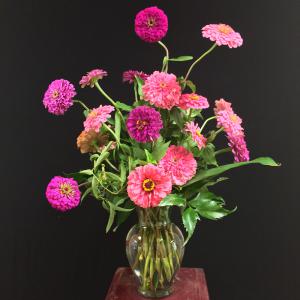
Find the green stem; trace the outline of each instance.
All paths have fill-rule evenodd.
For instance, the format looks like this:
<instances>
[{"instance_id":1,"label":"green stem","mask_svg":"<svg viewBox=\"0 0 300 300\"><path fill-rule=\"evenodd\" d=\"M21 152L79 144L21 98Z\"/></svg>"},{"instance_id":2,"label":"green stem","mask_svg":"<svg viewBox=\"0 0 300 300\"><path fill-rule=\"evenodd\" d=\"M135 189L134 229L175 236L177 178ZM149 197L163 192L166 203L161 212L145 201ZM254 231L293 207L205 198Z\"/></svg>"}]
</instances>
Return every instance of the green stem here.
<instances>
[{"instance_id":1,"label":"green stem","mask_svg":"<svg viewBox=\"0 0 300 300\"><path fill-rule=\"evenodd\" d=\"M228 148L221 149L217 151L215 151L215 156L217 156L217 155L229 152L231 152L231 148L230 147L226 147Z\"/></svg>"},{"instance_id":2,"label":"green stem","mask_svg":"<svg viewBox=\"0 0 300 300\"><path fill-rule=\"evenodd\" d=\"M195 65L201 61L204 57L214 50L214 49L217 45L215 42L211 48L210 48L204 53L196 60L194 61L188 70L188 71L184 79L185 82L188 78L191 72Z\"/></svg>"},{"instance_id":3,"label":"green stem","mask_svg":"<svg viewBox=\"0 0 300 300\"><path fill-rule=\"evenodd\" d=\"M216 119L216 116L212 116L214 117L211 117L205 120L205 121L201 127L199 131L200 131L201 134L202 132L202 131L206 125L210 120Z\"/></svg>"},{"instance_id":4,"label":"green stem","mask_svg":"<svg viewBox=\"0 0 300 300\"><path fill-rule=\"evenodd\" d=\"M193 110L191 107L189 110L188 117L189 122L191 119L192 114Z\"/></svg>"},{"instance_id":5,"label":"green stem","mask_svg":"<svg viewBox=\"0 0 300 300\"><path fill-rule=\"evenodd\" d=\"M218 129L215 133L216 136L223 131L224 131L224 128L222 127Z\"/></svg>"},{"instance_id":6,"label":"green stem","mask_svg":"<svg viewBox=\"0 0 300 300\"><path fill-rule=\"evenodd\" d=\"M162 46L166 52L166 56L164 58L162 69L162 71L167 72L168 72L168 68L169 56L169 51L166 45L160 41L157 43Z\"/></svg>"},{"instance_id":7,"label":"green stem","mask_svg":"<svg viewBox=\"0 0 300 300\"><path fill-rule=\"evenodd\" d=\"M107 159L104 161L113 169L118 172L120 171Z\"/></svg>"},{"instance_id":8,"label":"green stem","mask_svg":"<svg viewBox=\"0 0 300 300\"><path fill-rule=\"evenodd\" d=\"M138 102L138 98L137 87L137 83L135 79L134 81L134 90L135 102Z\"/></svg>"},{"instance_id":9,"label":"green stem","mask_svg":"<svg viewBox=\"0 0 300 300\"><path fill-rule=\"evenodd\" d=\"M117 143L120 144L120 142L113 130L108 126L104 123L103 124L104 128L110 132L114 137Z\"/></svg>"},{"instance_id":10,"label":"green stem","mask_svg":"<svg viewBox=\"0 0 300 300\"><path fill-rule=\"evenodd\" d=\"M90 110L82 101L78 100L73 100L74 103L79 103L84 109L89 111Z\"/></svg>"}]
</instances>

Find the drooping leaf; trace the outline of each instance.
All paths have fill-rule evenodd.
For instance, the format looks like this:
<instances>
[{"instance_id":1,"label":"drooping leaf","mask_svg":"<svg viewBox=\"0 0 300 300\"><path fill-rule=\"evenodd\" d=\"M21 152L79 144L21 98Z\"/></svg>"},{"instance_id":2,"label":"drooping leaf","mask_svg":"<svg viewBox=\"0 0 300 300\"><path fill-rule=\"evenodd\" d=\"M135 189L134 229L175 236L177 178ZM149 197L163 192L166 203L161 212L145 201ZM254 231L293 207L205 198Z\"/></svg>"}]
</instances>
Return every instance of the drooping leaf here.
<instances>
[{"instance_id":1,"label":"drooping leaf","mask_svg":"<svg viewBox=\"0 0 300 300\"><path fill-rule=\"evenodd\" d=\"M70 178L72 178L79 183L81 183L87 180L90 176L90 175L83 173L79 172L76 172L72 173L64 173L64 176Z\"/></svg>"},{"instance_id":2,"label":"drooping leaf","mask_svg":"<svg viewBox=\"0 0 300 300\"><path fill-rule=\"evenodd\" d=\"M99 182L95 174L92 179L92 192L95 198L98 199L99 199L99 195L100 195L98 187L99 187Z\"/></svg>"},{"instance_id":3,"label":"drooping leaf","mask_svg":"<svg viewBox=\"0 0 300 300\"><path fill-rule=\"evenodd\" d=\"M170 58L167 60L177 62L182 62L189 61L193 59L193 56L181 56L174 58Z\"/></svg>"},{"instance_id":4,"label":"drooping leaf","mask_svg":"<svg viewBox=\"0 0 300 300\"><path fill-rule=\"evenodd\" d=\"M196 91L196 85L190 80L188 80L185 82L188 87L189 87L194 94Z\"/></svg>"},{"instance_id":5,"label":"drooping leaf","mask_svg":"<svg viewBox=\"0 0 300 300\"><path fill-rule=\"evenodd\" d=\"M158 163L161 159L165 154L169 146L170 142L171 141L164 143L163 141L161 142L157 142L154 146L152 153L153 158L154 158Z\"/></svg>"},{"instance_id":6,"label":"drooping leaf","mask_svg":"<svg viewBox=\"0 0 300 300\"><path fill-rule=\"evenodd\" d=\"M186 203L186 199L181 195L175 194L169 194L161 201L159 205L160 207L167 206L173 206L184 207Z\"/></svg>"},{"instance_id":7,"label":"drooping leaf","mask_svg":"<svg viewBox=\"0 0 300 300\"><path fill-rule=\"evenodd\" d=\"M140 77L136 76L135 76L138 87L138 93L141 99L143 99L143 94L142 87L144 84L144 82Z\"/></svg>"},{"instance_id":8,"label":"drooping leaf","mask_svg":"<svg viewBox=\"0 0 300 300\"><path fill-rule=\"evenodd\" d=\"M125 203L124 207L128 209L132 209L129 211L121 212L117 212L116 223L116 227L112 230L115 232L118 228L119 226L125 222L132 212L132 211L135 207L132 201L130 200L129 200Z\"/></svg>"},{"instance_id":9,"label":"drooping leaf","mask_svg":"<svg viewBox=\"0 0 300 300\"><path fill-rule=\"evenodd\" d=\"M185 244L186 244L191 237L195 229L197 222L199 219L198 213L193 209L193 208L189 207L185 209L182 214L182 218L183 224L188 234L187 239L186 237Z\"/></svg>"},{"instance_id":10,"label":"drooping leaf","mask_svg":"<svg viewBox=\"0 0 300 300\"><path fill-rule=\"evenodd\" d=\"M88 187L90 188L87 188L81 196L81 204L85 198L89 195L92 190L92 187Z\"/></svg>"},{"instance_id":11,"label":"drooping leaf","mask_svg":"<svg viewBox=\"0 0 300 300\"><path fill-rule=\"evenodd\" d=\"M90 169L85 169L87 170L82 170L78 173L88 175L90 176L93 175L93 171Z\"/></svg>"},{"instance_id":12,"label":"drooping leaf","mask_svg":"<svg viewBox=\"0 0 300 300\"><path fill-rule=\"evenodd\" d=\"M116 102L116 106L120 109L124 111L130 112L133 108L131 107L133 106L130 106L124 103L117 101Z\"/></svg>"},{"instance_id":13,"label":"drooping leaf","mask_svg":"<svg viewBox=\"0 0 300 300\"><path fill-rule=\"evenodd\" d=\"M171 111L171 120L175 122L180 129L182 129L184 125L184 120L182 114L182 112L177 108L173 108Z\"/></svg>"},{"instance_id":14,"label":"drooping leaf","mask_svg":"<svg viewBox=\"0 0 300 300\"><path fill-rule=\"evenodd\" d=\"M231 169L252 164L259 164L267 166L276 167L281 165L277 163L271 158L269 157L261 157L259 158L245 162L234 163L225 165L219 167L213 168L206 170L200 170L194 178L187 183L184 187L186 187L191 185L202 180L212 177L217 176Z\"/></svg>"},{"instance_id":15,"label":"drooping leaf","mask_svg":"<svg viewBox=\"0 0 300 300\"><path fill-rule=\"evenodd\" d=\"M106 233L108 233L108 232L112 226L114 221L115 215L115 211L114 206L111 202L107 201L107 203L109 206L109 217L106 228Z\"/></svg>"}]
</instances>

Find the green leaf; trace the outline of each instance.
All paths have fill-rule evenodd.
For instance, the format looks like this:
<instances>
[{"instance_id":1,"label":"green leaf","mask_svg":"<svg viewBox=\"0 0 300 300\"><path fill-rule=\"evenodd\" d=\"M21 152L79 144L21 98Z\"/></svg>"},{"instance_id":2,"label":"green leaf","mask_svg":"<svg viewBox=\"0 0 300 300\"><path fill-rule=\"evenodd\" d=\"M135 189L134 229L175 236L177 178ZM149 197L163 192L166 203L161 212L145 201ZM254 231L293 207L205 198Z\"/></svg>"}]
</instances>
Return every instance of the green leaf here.
<instances>
[{"instance_id":1,"label":"green leaf","mask_svg":"<svg viewBox=\"0 0 300 300\"><path fill-rule=\"evenodd\" d=\"M86 174L79 172L75 172L73 173L64 173L64 177L65 176L68 178L72 178L78 182L79 183L81 183L87 180L90 176Z\"/></svg>"},{"instance_id":2,"label":"green leaf","mask_svg":"<svg viewBox=\"0 0 300 300\"><path fill-rule=\"evenodd\" d=\"M180 56L175 58L170 58L167 60L171 61L180 62L189 61L193 59L193 56Z\"/></svg>"},{"instance_id":3,"label":"green leaf","mask_svg":"<svg viewBox=\"0 0 300 300\"><path fill-rule=\"evenodd\" d=\"M183 186L185 187L189 186L195 183L208 178L212 177L217 176L231 169L252 164L259 164L267 166L276 167L280 166L280 164L276 163L272 158L268 157L261 157L259 158L245 162L234 163L225 165L219 167L213 168L206 170L200 170L195 177L186 184Z\"/></svg>"},{"instance_id":4,"label":"green leaf","mask_svg":"<svg viewBox=\"0 0 300 300\"><path fill-rule=\"evenodd\" d=\"M124 103L117 101L116 102L116 107L124 111L130 112L133 108L131 107L133 106L130 106Z\"/></svg>"},{"instance_id":5,"label":"green leaf","mask_svg":"<svg viewBox=\"0 0 300 300\"><path fill-rule=\"evenodd\" d=\"M171 111L171 120L175 121L175 122L181 130L183 128L184 124L184 120L182 114L182 112L177 108L173 108Z\"/></svg>"},{"instance_id":6,"label":"green leaf","mask_svg":"<svg viewBox=\"0 0 300 300\"><path fill-rule=\"evenodd\" d=\"M120 143L120 148L121 148L123 152L129 155L131 155L132 151L131 153L131 147L130 147L126 144L122 143L121 145Z\"/></svg>"},{"instance_id":7,"label":"green leaf","mask_svg":"<svg viewBox=\"0 0 300 300\"><path fill-rule=\"evenodd\" d=\"M153 164L157 164L157 162L153 157L151 153L146 149L144 149L146 156L147 162Z\"/></svg>"},{"instance_id":8,"label":"green leaf","mask_svg":"<svg viewBox=\"0 0 300 300\"><path fill-rule=\"evenodd\" d=\"M191 90L194 94L196 91L196 86L191 80L187 80L185 83Z\"/></svg>"},{"instance_id":9,"label":"green leaf","mask_svg":"<svg viewBox=\"0 0 300 300\"><path fill-rule=\"evenodd\" d=\"M107 201L107 202L109 206L109 217L108 222L106 228L106 233L108 233L108 232L112 226L114 221L115 215L115 211L114 206L111 202Z\"/></svg>"},{"instance_id":10,"label":"green leaf","mask_svg":"<svg viewBox=\"0 0 300 300\"><path fill-rule=\"evenodd\" d=\"M138 93L141 99L143 99L143 94L142 87L144 84L144 82L140 77L136 76L135 77L138 87Z\"/></svg>"},{"instance_id":11,"label":"green leaf","mask_svg":"<svg viewBox=\"0 0 300 300\"><path fill-rule=\"evenodd\" d=\"M193 209L193 208L189 207L183 211L182 218L183 224L188 234L188 236L185 241L185 245L191 237L195 229L197 222L199 219L198 213Z\"/></svg>"},{"instance_id":12,"label":"green leaf","mask_svg":"<svg viewBox=\"0 0 300 300\"><path fill-rule=\"evenodd\" d=\"M143 149L142 149L138 146L134 147L132 147L133 154L134 158L140 159L142 160L146 159L146 155Z\"/></svg>"},{"instance_id":13,"label":"green leaf","mask_svg":"<svg viewBox=\"0 0 300 300\"><path fill-rule=\"evenodd\" d=\"M165 154L169 146L170 142L170 141L166 143L162 142L157 142L154 146L152 153L153 158L154 158L158 163L161 159Z\"/></svg>"},{"instance_id":14,"label":"green leaf","mask_svg":"<svg viewBox=\"0 0 300 300\"><path fill-rule=\"evenodd\" d=\"M92 188L90 187L88 188L84 191L84 192L81 197L81 204L83 201L89 194L92 190Z\"/></svg>"},{"instance_id":15,"label":"green leaf","mask_svg":"<svg viewBox=\"0 0 300 300\"><path fill-rule=\"evenodd\" d=\"M237 208L230 210L225 209L223 206L225 204L223 198L217 196L210 192L202 192L204 193L199 193L193 200L189 201L189 204L195 208L199 214L201 216L208 219L213 220L217 220L226 216L234 212Z\"/></svg>"},{"instance_id":16,"label":"green leaf","mask_svg":"<svg viewBox=\"0 0 300 300\"><path fill-rule=\"evenodd\" d=\"M90 169L85 169L87 170L82 170L78 173L88 175L90 176L93 175L93 171Z\"/></svg>"},{"instance_id":17,"label":"green leaf","mask_svg":"<svg viewBox=\"0 0 300 300\"><path fill-rule=\"evenodd\" d=\"M121 118L119 112L116 112L115 117L115 134L117 138L118 142L120 140L121 128Z\"/></svg>"},{"instance_id":18,"label":"green leaf","mask_svg":"<svg viewBox=\"0 0 300 300\"><path fill-rule=\"evenodd\" d=\"M200 157L202 157L205 162L207 165L211 165L218 166L215 156L215 146L212 144L210 143L206 145L206 147L202 149Z\"/></svg>"},{"instance_id":19,"label":"green leaf","mask_svg":"<svg viewBox=\"0 0 300 300\"><path fill-rule=\"evenodd\" d=\"M116 227L112 230L115 232L121 224L123 224L127 219L130 215L132 211L135 207L135 206L131 200L129 200L124 204L125 208L130 209L131 209L130 211L122 212L117 212L116 223Z\"/></svg>"},{"instance_id":20,"label":"green leaf","mask_svg":"<svg viewBox=\"0 0 300 300\"><path fill-rule=\"evenodd\" d=\"M121 177L122 187L126 181L126 168L123 160L122 162L121 160L120 165L120 179Z\"/></svg>"},{"instance_id":21,"label":"green leaf","mask_svg":"<svg viewBox=\"0 0 300 300\"><path fill-rule=\"evenodd\" d=\"M95 175L94 175L92 179L92 192L95 198L98 199L99 199L100 193L99 194L99 190L98 188L99 184L98 180Z\"/></svg>"},{"instance_id":22,"label":"green leaf","mask_svg":"<svg viewBox=\"0 0 300 300\"><path fill-rule=\"evenodd\" d=\"M161 201L159 205L160 207L167 206L173 206L184 207L186 204L186 199L181 195L173 194L169 194Z\"/></svg>"},{"instance_id":23,"label":"green leaf","mask_svg":"<svg viewBox=\"0 0 300 300\"><path fill-rule=\"evenodd\" d=\"M90 110L84 110L83 113L86 118L90 112Z\"/></svg>"}]
</instances>

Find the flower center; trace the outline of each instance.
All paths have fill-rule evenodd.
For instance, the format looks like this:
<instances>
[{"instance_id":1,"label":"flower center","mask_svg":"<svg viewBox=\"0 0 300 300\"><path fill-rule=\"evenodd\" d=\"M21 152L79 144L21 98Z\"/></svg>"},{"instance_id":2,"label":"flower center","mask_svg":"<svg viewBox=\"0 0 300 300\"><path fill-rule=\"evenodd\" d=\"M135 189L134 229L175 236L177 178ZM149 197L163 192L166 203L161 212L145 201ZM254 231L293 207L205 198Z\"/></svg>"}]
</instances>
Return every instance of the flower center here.
<instances>
[{"instance_id":1,"label":"flower center","mask_svg":"<svg viewBox=\"0 0 300 300\"><path fill-rule=\"evenodd\" d=\"M144 120L137 120L136 122L136 126L138 130L143 130L148 124L148 122Z\"/></svg>"},{"instance_id":2,"label":"flower center","mask_svg":"<svg viewBox=\"0 0 300 300\"><path fill-rule=\"evenodd\" d=\"M52 97L54 100L59 96L59 92L56 90L55 89L52 93Z\"/></svg>"},{"instance_id":3,"label":"flower center","mask_svg":"<svg viewBox=\"0 0 300 300\"><path fill-rule=\"evenodd\" d=\"M145 179L143 182L142 186L143 186L144 191L148 192L152 191L155 187L155 182L154 184L153 180L149 179Z\"/></svg>"},{"instance_id":4,"label":"flower center","mask_svg":"<svg viewBox=\"0 0 300 300\"><path fill-rule=\"evenodd\" d=\"M230 117L231 121L235 123L238 121L238 118L236 114L231 114Z\"/></svg>"},{"instance_id":5,"label":"flower center","mask_svg":"<svg viewBox=\"0 0 300 300\"><path fill-rule=\"evenodd\" d=\"M165 82L161 82L160 85L161 88L165 88L166 87L166 83Z\"/></svg>"},{"instance_id":6,"label":"flower center","mask_svg":"<svg viewBox=\"0 0 300 300\"><path fill-rule=\"evenodd\" d=\"M191 94L193 95L190 95L190 99L193 100L198 100L199 98L199 96L195 94Z\"/></svg>"},{"instance_id":7,"label":"flower center","mask_svg":"<svg viewBox=\"0 0 300 300\"><path fill-rule=\"evenodd\" d=\"M149 17L147 21L147 24L149 28L153 28L151 27L155 26L156 23L154 18L153 17Z\"/></svg>"},{"instance_id":8,"label":"flower center","mask_svg":"<svg viewBox=\"0 0 300 300\"><path fill-rule=\"evenodd\" d=\"M93 118L97 116L97 111L93 111L89 113L89 117L92 117Z\"/></svg>"},{"instance_id":9,"label":"flower center","mask_svg":"<svg viewBox=\"0 0 300 300\"><path fill-rule=\"evenodd\" d=\"M202 133L201 135L200 130L197 130L196 132L197 136L202 137Z\"/></svg>"},{"instance_id":10,"label":"flower center","mask_svg":"<svg viewBox=\"0 0 300 300\"><path fill-rule=\"evenodd\" d=\"M60 186L60 193L63 195L68 196L72 196L74 195L74 191L70 184L66 183L62 183Z\"/></svg>"},{"instance_id":11,"label":"flower center","mask_svg":"<svg viewBox=\"0 0 300 300\"><path fill-rule=\"evenodd\" d=\"M223 24L219 24L218 29L221 33L225 34L229 34L229 33L233 32L233 30L230 26Z\"/></svg>"}]
</instances>

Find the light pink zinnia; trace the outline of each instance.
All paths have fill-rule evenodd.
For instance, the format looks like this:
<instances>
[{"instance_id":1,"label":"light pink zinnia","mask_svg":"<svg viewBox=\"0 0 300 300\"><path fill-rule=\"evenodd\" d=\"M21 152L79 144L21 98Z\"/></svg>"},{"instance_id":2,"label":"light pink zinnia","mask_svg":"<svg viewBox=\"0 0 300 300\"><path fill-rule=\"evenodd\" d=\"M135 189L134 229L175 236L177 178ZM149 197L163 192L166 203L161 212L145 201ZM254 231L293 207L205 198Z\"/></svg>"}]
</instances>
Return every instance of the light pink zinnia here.
<instances>
[{"instance_id":1,"label":"light pink zinnia","mask_svg":"<svg viewBox=\"0 0 300 300\"><path fill-rule=\"evenodd\" d=\"M141 71L130 70L123 72L123 82L129 82L127 83L132 84L134 81L136 76L141 78L144 82L148 77L149 75Z\"/></svg>"},{"instance_id":2,"label":"light pink zinnia","mask_svg":"<svg viewBox=\"0 0 300 300\"><path fill-rule=\"evenodd\" d=\"M165 155L159 163L159 167L160 167L170 176L172 180L172 184L177 185L183 185L193 177L196 173L197 163L192 153L182 146L178 146L172 145L168 149Z\"/></svg>"},{"instance_id":3,"label":"light pink zinnia","mask_svg":"<svg viewBox=\"0 0 300 300\"><path fill-rule=\"evenodd\" d=\"M207 139L201 134L200 130L199 125L193 122L188 122L190 123L186 123L185 127L185 131L190 133L192 137L193 140L197 143L198 147L200 150L204 147L206 146Z\"/></svg>"},{"instance_id":4,"label":"light pink zinnia","mask_svg":"<svg viewBox=\"0 0 300 300\"><path fill-rule=\"evenodd\" d=\"M217 125L219 128L223 127L228 139L230 147L234 156L235 162L248 161L249 159L249 152L246 145L245 138L244 130L242 126L242 120L239 116L235 114L231 106L231 104L223 99L215 100L215 106L214 111L217 118Z\"/></svg>"},{"instance_id":5,"label":"light pink zinnia","mask_svg":"<svg viewBox=\"0 0 300 300\"><path fill-rule=\"evenodd\" d=\"M172 185L170 177L163 172L163 170L158 167L151 164L147 165L138 167L131 172L128 177L127 193L130 199L138 206L145 208L154 207L158 206L162 199L172 192Z\"/></svg>"},{"instance_id":6,"label":"light pink zinnia","mask_svg":"<svg viewBox=\"0 0 300 300\"><path fill-rule=\"evenodd\" d=\"M202 28L202 33L203 37L208 38L212 41L213 41L219 46L223 45L227 45L230 48L236 48L242 46L243 42L243 40L240 34L240 33L234 31L229 25L223 24L209 24L211 25L207 25Z\"/></svg>"},{"instance_id":7,"label":"light pink zinnia","mask_svg":"<svg viewBox=\"0 0 300 300\"><path fill-rule=\"evenodd\" d=\"M178 105L181 94L181 88L174 74L170 74L163 72L156 71L148 77L145 82L142 88L144 99L157 107L158 107L170 110L173 107Z\"/></svg>"},{"instance_id":8,"label":"light pink zinnia","mask_svg":"<svg viewBox=\"0 0 300 300\"><path fill-rule=\"evenodd\" d=\"M79 205L81 193L80 192L77 181L72 178L66 178L59 176L54 176L49 183L46 190L46 197L51 206L56 209L64 212L73 208Z\"/></svg>"},{"instance_id":9,"label":"light pink zinnia","mask_svg":"<svg viewBox=\"0 0 300 300\"><path fill-rule=\"evenodd\" d=\"M98 133L100 129L103 123L104 123L108 120L107 119L111 117L110 112L114 111L114 107L110 105L107 105L103 106L101 105L97 108L95 108L89 113L84 122L84 127L86 132L92 130Z\"/></svg>"},{"instance_id":10,"label":"light pink zinnia","mask_svg":"<svg viewBox=\"0 0 300 300\"><path fill-rule=\"evenodd\" d=\"M200 95L193 93L189 94L182 94L179 101L179 105L178 106L182 109L186 110L190 108L195 109L205 109L209 107L209 104L206 98Z\"/></svg>"},{"instance_id":11,"label":"light pink zinnia","mask_svg":"<svg viewBox=\"0 0 300 300\"><path fill-rule=\"evenodd\" d=\"M83 89L86 86L90 86L92 89L94 86L96 81L100 80L101 79L106 76L107 76L107 72L101 69L94 69L83 76L79 83Z\"/></svg>"}]
</instances>

